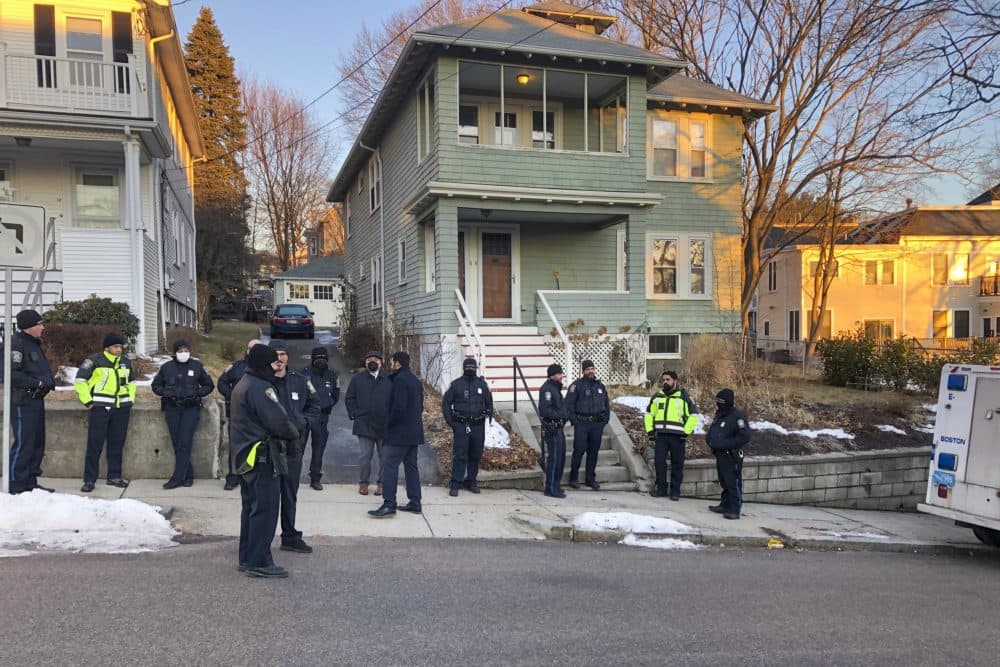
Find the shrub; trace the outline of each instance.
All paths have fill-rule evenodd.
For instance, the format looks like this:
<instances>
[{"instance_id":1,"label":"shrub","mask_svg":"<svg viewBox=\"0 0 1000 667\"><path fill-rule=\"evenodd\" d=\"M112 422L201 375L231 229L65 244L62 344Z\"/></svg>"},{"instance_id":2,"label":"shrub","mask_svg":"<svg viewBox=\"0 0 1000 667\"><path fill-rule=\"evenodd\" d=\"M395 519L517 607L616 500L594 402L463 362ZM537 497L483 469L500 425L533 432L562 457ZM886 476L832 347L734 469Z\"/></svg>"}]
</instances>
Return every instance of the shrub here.
<instances>
[{"instance_id":1,"label":"shrub","mask_svg":"<svg viewBox=\"0 0 1000 667\"><path fill-rule=\"evenodd\" d=\"M885 384L894 389L903 390L911 383L917 366L922 360L922 356L911 340L904 337L898 339L885 341L878 352L876 368L876 374Z\"/></svg>"},{"instance_id":2,"label":"shrub","mask_svg":"<svg viewBox=\"0 0 1000 667\"><path fill-rule=\"evenodd\" d=\"M374 349L380 351L384 359L387 352L381 349L383 338L381 325L374 325L356 325L344 331L342 335L342 351L344 359L349 367L360 367L367 351Z\"/></svg>"},{"instance_id":3,"label":"shrub","mask_svg":"<svg viewBox=\"0 0 1000 667\"><path fill-rule=\"evenodd\" d=\"M197 354L197 349L200 337L200 335L196 329L189 327L174 326L168 329L166 335L165 348L164 352L172 355L173 345L177 340L184 340L190 345L192 354Z\"/></svg>"},{"instance_id":4,"label":"shrub","mask_svg":"<svg viewBox=\"0 0 1000 667\"><path fill-rule=\"evenodd\" d=\"M60 366L78 366L89 356L102 350L103 339L108 331L108 327L89 324L57 324L51 323L46 325L42 338L44 351L54 371L58 371Z\"/></svg>"},{"instance_id":5,"label":"shrub","mask_svg":"<svg viewBox=\"0 0 1000 667\"><path fill-rule=\"evenodd\" d=\"M113 301L109 298L101 298L92 294L90 297L81 301L62 301L47 311L45 317L48 322L62 324L97 325L103 327L104 333L112 329L117 331L133 346L139 334L139 320L130 310L127 304ZM97 349L101 349L99 344Z\"/></svg>"},{"instance_id":6,"label":"shrub","mask_svg":"<svg viewBox=\"0 0 1000 667\"><path fill-rule=\"evenodd\" d=\"M875 376L878 370L878 361L874 341L868 338L861 328L852 333L843 333L834 338L821 340L817 346L817 354L822 358L823 376L826 382L835 386L845 386L850 383L866 381Z\"/></svg>"},{"instance_id":7,"label":"shrub","mask_svg":"<svg viewBox=\"0 0 1000 667\"><path fill-rule=\"evenodd\" d=\"M244 356L245 350L241 344L234 340L230 339L225 339L220 342L219 349L219 353L222 359L227 360L235 360Z\"/></svg>"}]
</instances>

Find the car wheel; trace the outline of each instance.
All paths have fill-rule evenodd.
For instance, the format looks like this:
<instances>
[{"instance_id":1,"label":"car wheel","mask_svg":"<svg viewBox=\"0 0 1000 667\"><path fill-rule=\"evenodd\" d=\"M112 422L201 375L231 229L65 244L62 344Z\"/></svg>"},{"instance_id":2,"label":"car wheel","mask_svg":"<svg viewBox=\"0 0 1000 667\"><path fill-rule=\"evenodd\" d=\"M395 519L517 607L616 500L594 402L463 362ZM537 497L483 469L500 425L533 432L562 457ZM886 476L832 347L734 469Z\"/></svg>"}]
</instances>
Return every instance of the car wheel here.
<instances>
[{"instance_id":1,"label":"car wheel","mask_svg":"<svg viewBox=\"0 0 1000 667\"><path fill-rule=\"evenodd\" d=\"M1000 531L994 529L977 526L972 528L973 531L977 538L984 544L995 547L1000 547Z\"/></svg>"}]
</instances>

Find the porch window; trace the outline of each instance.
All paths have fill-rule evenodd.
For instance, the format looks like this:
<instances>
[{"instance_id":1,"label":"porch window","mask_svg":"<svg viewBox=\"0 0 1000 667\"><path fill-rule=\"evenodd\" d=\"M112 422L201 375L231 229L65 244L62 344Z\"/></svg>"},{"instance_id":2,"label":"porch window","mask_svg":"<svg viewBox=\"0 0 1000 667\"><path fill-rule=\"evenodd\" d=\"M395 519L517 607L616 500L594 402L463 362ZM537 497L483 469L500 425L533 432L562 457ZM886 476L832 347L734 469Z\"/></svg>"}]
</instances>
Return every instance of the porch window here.
<instances>
[{"instance_id":1,"label":"porch window","mask_svg":"<svg viewBox=\"0 0 1000 667\"><path fill-rule=\"evenodd\" d=\"M104 227L117 228L121 226L120 215L120 195L117 171L81 169L76 172L76 184L74 190L77 227Z\"/></svg>"},{"instance_id":2,"label":"porch window","mask_svg":"<svg viewBox=\"0 0 1000 667\"><path fill-rule=\"evenodd\" d=\"M649 334L648 356L652 357L667 358L680 358L680 334Z\"/></svg>"},{"instance_id":3,"label":"porch window","mask_svg":"<svg viewBox=\"0 0 1000 667\"><path fill-rule=\"evenodd\" d=\"M884 320L865 320L864 323L865 336L871 340L879 343L894 339L894 321L890 319Z\"/></svg>"},{"instance_id":4,"label":"porch window","mask_svg":"<svg viewBox=\"0 0 1000 667\"><path fill-rule=\"evenodd\" d=\"M458 143L542 150L564 150L611 153L625 153L627 144L627 77L553 69L461 61L459 67ZM483 120L492 131L480 132Z\"/></svg>"},{"instance_id":5,"label":"porch window","mask_svg":"<svg viewBox=\"0 0 1000 667\"><path fill-rule=\"evenodd\" d=\"M291 300L304 300L309 299L309 284L288 283L288 298Z\"/></svg>"},{"instance_id":6,"label":"porch window","mask_svg":"<svg viewBox=\"0 0 1000 667\"><path fill-rule=\"evenodd\" d=\"M710 179L712 167L711 156L711 124L709 116L701 114L676 113L653 109L648 115L647 173L650 179Z\"/></svg>"},{"instance_id":7,"label":"porch window","mask_svg":"<svg viewBox=\"0 0 1000 667\"><path fill-rule=\"evenodd\" d=\"M331 285L313 285L313 300L334 300L334 287Z\"/></svg>"},{"instance_id":8,"label":"porch window","mask_svg":"<svg viewBox=\"0 0 1000 667\"><path fill-rule=\"evenodd\" d=\"M709 238L703 236L683 233L658 235L654 233L647 236L647 298L703 298L710 294L710 275L706 268L710 265L711 250Z\"/></svg>"},{"instance_id":9,"label":"porch window","mask_svg":"<svg viewBox=\"0 0 1000 667\"><path fill-rule=\"evenodd\" d=\"M104 58L103 49L102 28L101 19L76 17L66 17L66 52L69 59L70 81L72 85L98 88L102 87L102 62Z\"/></svg>"}]
</instances>

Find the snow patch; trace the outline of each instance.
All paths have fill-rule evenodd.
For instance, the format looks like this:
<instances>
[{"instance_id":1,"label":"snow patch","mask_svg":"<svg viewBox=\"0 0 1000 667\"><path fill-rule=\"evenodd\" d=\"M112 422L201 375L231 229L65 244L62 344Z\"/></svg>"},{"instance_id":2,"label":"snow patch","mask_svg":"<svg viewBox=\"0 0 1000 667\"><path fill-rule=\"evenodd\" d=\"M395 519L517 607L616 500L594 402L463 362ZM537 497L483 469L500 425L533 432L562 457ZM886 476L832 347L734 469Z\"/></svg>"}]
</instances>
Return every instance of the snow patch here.
<instances>
[{"instance_id":1,"label":"snow patch","mask_svg":"<svg viewBox=\"0 0 1000 667\"><path fill-rule=\"evenodd\" d=\"M838 439L852 440L856 437L839 428L834 429L828 428L816 430L806 429L788 429L772 422L764 421L753 421L749 424L753 430L773 430L778 432L783 435L796 435L812 439L816 438L823 435L831 436Z\"/></svg>"},{"instance_id":2,"label":"snow patch","mask_svg":"<svg viewBox=\"0 0 1000 667\"><path fill-rule=\"evenodd\" d=\"M632 534L630 534L618 543L627 546L636 546L655 549L670 550L683 550L700 549L704 546L686 540L675 538L666 538L654 539L638 537Z\"/></svg>"},{"instance_id":3,"label":"snow patch","mask_svg":"<svg viewBox=\"0 0 1000 667\"><path fill-rule=\"evenodd\" d=\"M484 444L485 448L509 449L511 447L510 434L501 424L493 420L487 420Z\"/></svg>"},{"instance_id":4,"label":"snow patch","mask_svg":"<svg viewBox=\"0 0 1000 667\"><path fill-rule=\"evenodd\" d=\"M614 399L614 403L635 409L641 413L645 413L650 401L650 396L623 396ZM695 416L699 419L694 428L693 434L705 435L706 431L706 426L711 423L711 416L699 413Z\"/></svg>"},{"instance_id":5,"label":"snow patch","mask_svg":"<svg viewBox=\"0 0 1000 667\"><path fill-rule=\"evenodd\" d=\"M101 500L37 490L16 495L0 495L0 557L18 556L43 551L63 551L85 553L136 553L177 546L173 539L177 532L155 507L133 499Z\"/></svg>"},{"instance_id":6,"label":"snow patch","mask_svg":"<svg viewBox=\"0 0 1000 667\"><path fill-rule=\"evenodd\" d=\"M935 404L925 404L921 406L925 411L926 411L934 413L937 413L939 407Z\"/></svg>"},{"instance_id":7,"label":"snow patch","mask_svg":"<svg viewBox=\"0 0 1000 667\"><path fill-rule=\"evenodd\" d=\"M884 432L897 434L902 435L907 435L906 431L892 425L877 425L874 427Z\"/></svg>"},{"instance_id":8,"label":"snow patch","mask_svg":"<svg viewBox=\"0 0 1000 667\"><path fill-rule=\"evenodd\" d=\"M887 540L891 538L886 535L864 532L846 532L842 533L828 530L823 530L821 532L832 537L839 538L875 539L882 540Z\"/></svg>"},{"instance_id":9,"label":"snow patch","mask_svg":"<svg viewBox=\"0 0 1000 667\"><path fill-rule=\"evenodd\" d=\"M916 431L926 433L933 434L935 430L935 426L932 424L921 427L914 427Z\"/></svg>"},{"instance_id":10,"label":"snow patch","mask_svg":"<svg viewBox=\"0 0 1000 667\"><path fill-rule=\"evenodd\" d=\"M625 512L586 512L577 516L573 521L573 528L580 530L589 530L593 531L616 530L628 533L663 534L685 534L693 532L691 527L671 519Z\"/></svg>"}]
</instances>

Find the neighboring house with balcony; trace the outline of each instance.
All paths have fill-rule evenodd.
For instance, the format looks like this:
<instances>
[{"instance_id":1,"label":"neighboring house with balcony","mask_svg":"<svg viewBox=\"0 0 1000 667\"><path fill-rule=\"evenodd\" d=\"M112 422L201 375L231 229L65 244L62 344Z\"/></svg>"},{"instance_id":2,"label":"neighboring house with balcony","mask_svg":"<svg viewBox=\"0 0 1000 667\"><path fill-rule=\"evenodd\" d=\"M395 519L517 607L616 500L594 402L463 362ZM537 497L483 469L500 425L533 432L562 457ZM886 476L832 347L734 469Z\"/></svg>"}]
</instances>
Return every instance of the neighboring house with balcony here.
<instances>
[{"instance_id":1,"label":"neighboring house with balcony","mask_svg":"<svg viewBox=\"0 0 1000 667\"><path fill-rule=\"evenodd\" d=\"M13 306L49 308L57 301L83 299L93 293L127 303L140 321L139 351L155 350L168 325L195 325L197 301L196 287L193 160L205 153L174 17L168 0L94 0L44 4L13 0L0 3L0 201L44 207L48 226L47 269L15 272Z\"/></svg>"},{"instance_id":2,"label":"neighboring house with balcony","mask_svg":"<svg viewBox=\"0 0 1000 667\"><path fill-rule=\"evenodd\" d=\"M917 339L925 348L946 348L967 345L970 338L1000 336L1000 199L995 188L962 207L914 206L860 225L835 246L836 274L831 283L817 340L861 328L872 338L879 341L904 336ZM767 353L787 353L791 358L801 357L813 303L813 284L820 247L814 243L802 243L783 249L763 267L757 295L756 324L757 348Z\"/></svg>"},{"instance_id":3,"label":"neighboring house with balcony","mask_svg":"<svg viewBox=\"0 0 1000 667\"><path fill-rule=\"evenodd\" d=\"M584 358L593 358L605 382L634 382L677 362L691 337L702 332L733 333L739 330L742 138L744 127L774 107L683 76L684 63L600 35L616 18L587 12L565 2L545 2L412 34L329 192L328 201L342 203L345 232L345 272L356 294L358 323L381 323L392 333L411 336L424 374L440 384L459 372L462 355L478 356L499 401L512 398L512 356L518 356L533 391L553 359L563 362L571 379Z\"/></svg>"}]
</instances>

